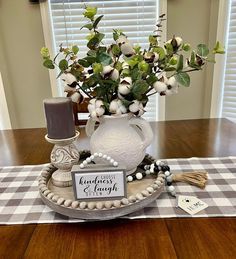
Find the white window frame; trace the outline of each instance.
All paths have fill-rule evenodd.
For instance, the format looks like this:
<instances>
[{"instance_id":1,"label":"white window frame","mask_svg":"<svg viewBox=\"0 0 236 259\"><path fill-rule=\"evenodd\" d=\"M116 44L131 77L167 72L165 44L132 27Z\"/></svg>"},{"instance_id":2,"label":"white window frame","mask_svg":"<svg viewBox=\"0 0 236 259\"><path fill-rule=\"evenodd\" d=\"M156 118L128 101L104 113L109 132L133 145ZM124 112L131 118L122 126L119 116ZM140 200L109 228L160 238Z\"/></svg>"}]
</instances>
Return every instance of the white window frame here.
<instances>
[{"instance_id":1,"label":"white window frame","mask_svg":"<svg viewBox=\"0 0 236 259\"><path fill-rule=\"evenodd\" d=\"M5 93L2 77L0 71L0 121L0 130L11 129L12 129L12 127L9 112L7 103Z\"/></svg>"},{"instance_id":2,"label":"white window frame","mask_svg":"<svg viewBox=\"0 0 236 259\"><path fill-rule=\"evenodd\" d=\"M42 21L43 32L45 41L45 45L49 48L50 53L56 53L56 46L54 46L53 35L52 22L50 14L50 6L47 0L43 2L40 2L40 9ZM165 98L161 98L160 99L158 95L156 95L157 100L156 115L156 121L164 121L165 119ZM62 94L57 86L56 75L57 77L56 70L49 70L49 75L51 87L52 95L54 97L61 96ZM157 12L159 8L160 14L161 14L165 13L167 16L167 0L159 0L159 5L157 8ZM166 23L166 21L163 25L162 30L163 28L162 39L164 41L166 41L166 37L167 33L166 32L167 28Z\"/></svg>"},{"instance_id":3,"label":"white window frame","mask_svg":"<svg viewBox=\"0 0 236 259\"><path fill-rule=\"evenodd\" d=\"M213 80L212 92L211 99L211 104L210 117L213 118L217 118L221 117L222 110L223 92L223 86L225 70L226 62L226 54L224 55L216 55L215 60L216 60L216 64L214 65ZM223 45L227 46L227 40L228 36L227 33L229 24L229 20L230 2L232 1L226 0L220 0L219 3L218 15L217 30L217 36L216 34L217 41L220 41Z\"/></svg>"}]
</instances>

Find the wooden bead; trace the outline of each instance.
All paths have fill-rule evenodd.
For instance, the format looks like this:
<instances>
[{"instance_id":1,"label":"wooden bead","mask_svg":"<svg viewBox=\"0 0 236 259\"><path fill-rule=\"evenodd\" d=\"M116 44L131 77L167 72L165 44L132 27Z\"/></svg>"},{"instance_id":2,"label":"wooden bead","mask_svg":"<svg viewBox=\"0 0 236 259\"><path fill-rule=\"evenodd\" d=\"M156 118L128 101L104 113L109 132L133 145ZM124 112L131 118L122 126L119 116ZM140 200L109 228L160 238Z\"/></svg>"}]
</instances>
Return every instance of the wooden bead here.
<instances>
[{"instance_id":1,"label":"wooden bead","mask_svg":"<svg viewBox=\"0 0 236 259\"><path fill-rule=\"evenodd\" d=\"M52 199L53 202L57 202L59 198L59 196L58 195L54 195L52 198Z\"/></svg>"},{"instance_id":2,"label":"wooden bead","mask_svg":"<svg viewBox=\"0 0 236 259\"><path fill-rule=\"evenodd\" d=\"M163 183L159 180L155 180L157 181L153 182L159 186L163 185L161 184Z\"/></svg>"},{"instance_id":3,"label":"wooden bead","mask_svg":"<svg viewBox=\"0 0 236 259\"><path fill-rule=\"evenodd\" d=\"M146 189L149 193L153 193L154 191L155 190L151 187L147 187Z\"/></svg>"},{"instance_id":4,"label":"wooden bead","mask_svg":"<svg viewBox=\"0 0 236 259\"><path fill-rule=\"evenodd\" d=\"M151 187L155 190L156 190L160 187L156 184L152 184Z\"/></svg>"},{"instance_id":5,"label":"wooden bead","mask_svg":"<svg viewBox=\"0 0 236 259\"><path fill-rule=\"evenodd\" d=\"M134 202L136 201L136 197L132 195L128 197L129 202L133 203Z\"/></svg>"},{"instance_id":6,"label":"wooden bead","mask_svg":"<svg viewBox=\"0 0 236 259\"><path fill-rule=\"evenodd\" d=\"M136 196L137 199L140 200L144 199L143 195L141 193L137 193Z\"/></svg>"},{"instance_id":7,"label":"wooden bead","mask_svg":"<svg viewBox=\"0 0 236 259\"><path fill-rule=\"evenodd\" d=\"M117 200L113 201L113 203L114 207L118 207L117 208L121 206L121 201L120 200Z\"/></svg>"},{"instance_id":8,"label":"wooden bead","mask_svg":"<svg viewBox=\"0 0 236 259\"><path fill-rule=\"evenodd\" d=\"M96 208L101 210L102 209L104 205L103 202L97 202L96 204Z\"/></svg>"},{"instance_id":9,"label":"wooden bead","mask_svg":"<svg viewBox=\"0 0 236 259\"><path fill-rule=\"evenodd\" d=\"M61 197L60 197L57 202L58 205L62 205L64 203L65 199Z\"/></svg>"},{"instance_id":10,"label":"wooden bead","mask_svg":"<svg viewBox=\"0 0 236 259\"><path fill-rule=\"evenodd\" d=\"M106 209L110 209L112 206L112 202L110 201L105 201L105 203L104 204Z\"/></svg>"},{"instance_id":11,"label":"wooden bead","mask_svg":"<svg viewBox=\"0 0 236 259\"><path fill-rule=\"evenodd\" d=\"M54 197L54 192L53 194L52 192L48 194L47 197L48 199L52 199L53 195Z\"/></svg>"},{"instance_id":12,"label":"wooden bead","mask_svg":"<svg viewBox=\"0 0 236 259\"><path fill-rule=\"evenodd\" d=\"M66 207L70 207L71 203L72 205L72 200L68 199L69 200L65 200L64 205Z\"/></svg>"},{"instance_id":13,"label":"wooden bead","mask_svg":"<svg viewBox=\"0 0 236 259\"><path fill-rule=\"evenodd\" d=\"M43 192L46 197L51 191L47 189Z\"/></svg>"},{"instance_id":14,"label":"wooden bead","mask_svg":"<svg viewBox=\"0 0 236 259\"><path fill-rule=\"evenodd\" d=\"M141 192L144 197L145 197L149 196L149 192L146 190L144 190Z\"/></svg>"},{"instance_id":15,"label":"wooden bead","mask_svg":"<svg viewBox=\"0 0 236 259\"><path fill-rule=\"evenodd\" d=\"M49 189L45 186L44 185L41 189L40 187L41 192L43 192Z\"/></svg>"},{"instance_id":16,"label":"wooden bead","mask_svg":"<svg viewBox=\"0 0 236 259\"><path fill-rule=\"evenodd\" d=\"M89 202L88 205L88 209L92 210L93 209L94 209L96 205L95 202Z\"/></svg>"},{"instance_id":17,"label":"wooden bead","mask_svg":"<svg viewBox=\"0 0 236 259\"><path fill-rule=\"evenodd\" d=\"M81 209L85 209L87 205L87 203L85 202L81 202L79 205L80 210Z\"/></svg>"},{"instance_id":18,"label":"wooden bead","mask_svg":"<svg viewBox=\"0 0 236 259\"><path fill-rule=\"evenodd\" d=\"M129 203L128 199L127 198L123 198L121 201L122 204L124 205L128 205Z\"/></svg>"},{"instance_id":19,"label":"wooden bead","mask_svg":"<svg viewBox=\"0 0 236 259\"><path fill-rule=\"evenodd\" d=\"M75 209L78 208L79 204L79 201L73 201L71 206L73 206L71 207Z\"/></svg>"}]
</instances>

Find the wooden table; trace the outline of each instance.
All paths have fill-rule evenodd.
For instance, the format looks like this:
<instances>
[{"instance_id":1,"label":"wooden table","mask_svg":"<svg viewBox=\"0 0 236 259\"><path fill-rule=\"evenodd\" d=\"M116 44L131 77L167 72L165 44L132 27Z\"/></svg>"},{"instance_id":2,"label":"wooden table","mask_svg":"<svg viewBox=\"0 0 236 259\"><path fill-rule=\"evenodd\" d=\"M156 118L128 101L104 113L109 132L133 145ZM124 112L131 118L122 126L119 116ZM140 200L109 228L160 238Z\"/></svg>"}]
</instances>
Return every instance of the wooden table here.
<instances>
[{"instance_id":1,"label":"wooden table","mask_svg":"<svg viewBox=\"0 0 236 259\"><path fill-rule=\"evenodd\" d=\"M117 220L89 223L67 224L40 224L0 226L0 258L51 258L55 259L62 258L99 258L103 259L128 258L205 258L236 258L236 218L200 218L196 219L177 219ZM236 125L225 119L205 119L201 120L193 120L152 123L155 136L152 146L148 149L149 153L158 158L169 158L198 156L203 157L236 155ZM18 130L0 131L0 166L14 165L37 164L49 162L49 157L52 145L44 141L45 129L20 129ZM83 129L78 144L79 149L89 148Z\"/></svg>"}]
</instances>

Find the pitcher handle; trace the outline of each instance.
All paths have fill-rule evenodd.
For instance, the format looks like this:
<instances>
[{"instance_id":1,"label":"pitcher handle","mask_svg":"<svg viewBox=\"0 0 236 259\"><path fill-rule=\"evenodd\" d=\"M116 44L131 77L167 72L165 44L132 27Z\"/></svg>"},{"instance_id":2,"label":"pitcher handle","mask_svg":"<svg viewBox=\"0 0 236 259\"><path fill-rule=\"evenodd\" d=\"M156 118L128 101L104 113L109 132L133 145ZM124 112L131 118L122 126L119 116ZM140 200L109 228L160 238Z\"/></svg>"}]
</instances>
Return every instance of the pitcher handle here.
<instances>
[{"instance_id":1,"label":"pitcher handle","mask_svg":"<svg viewBox=\"0 0 236 259\"><path fill-rule=\"evenodd\" d=\"M132 117L129 121L130 125L134 125L139 127L142 134L144 138L143 143L142 142L143 149L145 149L151 144L153 137L153 132L150 125L147 121L142 118Z\"/></svg>"},{"instance_id":2,"label":"pitcher handle","mask_svg":"<svg viewBox=\"0 0 236 259\"><path fill-rule=\"evenodd\" d=\"M89 137L91 137L95 129L95 127L96 121L94 119L90 118L87 120L87 122L85 128L86 135Z\"/></svg>"}]
</instances>

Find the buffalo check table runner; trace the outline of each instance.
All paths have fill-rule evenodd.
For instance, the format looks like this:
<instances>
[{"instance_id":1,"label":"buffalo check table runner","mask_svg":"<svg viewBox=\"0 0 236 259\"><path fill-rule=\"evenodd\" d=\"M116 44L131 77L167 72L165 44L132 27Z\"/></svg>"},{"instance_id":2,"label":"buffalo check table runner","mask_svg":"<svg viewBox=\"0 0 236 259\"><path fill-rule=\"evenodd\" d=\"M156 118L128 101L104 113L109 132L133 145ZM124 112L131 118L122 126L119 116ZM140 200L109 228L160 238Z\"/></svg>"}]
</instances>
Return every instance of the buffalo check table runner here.
<instances>
[{"instance_id":1,"label":"buffalo check table runner","mask_svg":"<svg viewBox=\"0 0 236 259\"><path fill-rule=\"evenodd\" d=\"M151 203L148 207L123 217L131 219L144 218L198 217L231 217L236 216L236 157L206 158L194 158L185 159L166 159L173 173L186 172L197 170L199 171L204 170L208 172L208 181L205 190L183 183L174 183L176 189L177 195L184 195L195 196L207 203L209 207L192 216L188 214L177 206L177 199L164 192L159 197L156 201ZM37 179L41 172L47 165L0 167L0 224L17 224L40 223L63 223L82 222L83 220L70 218L59 214L53 211L43 203L39 195Z\"/></svg>"}]
</instances>

